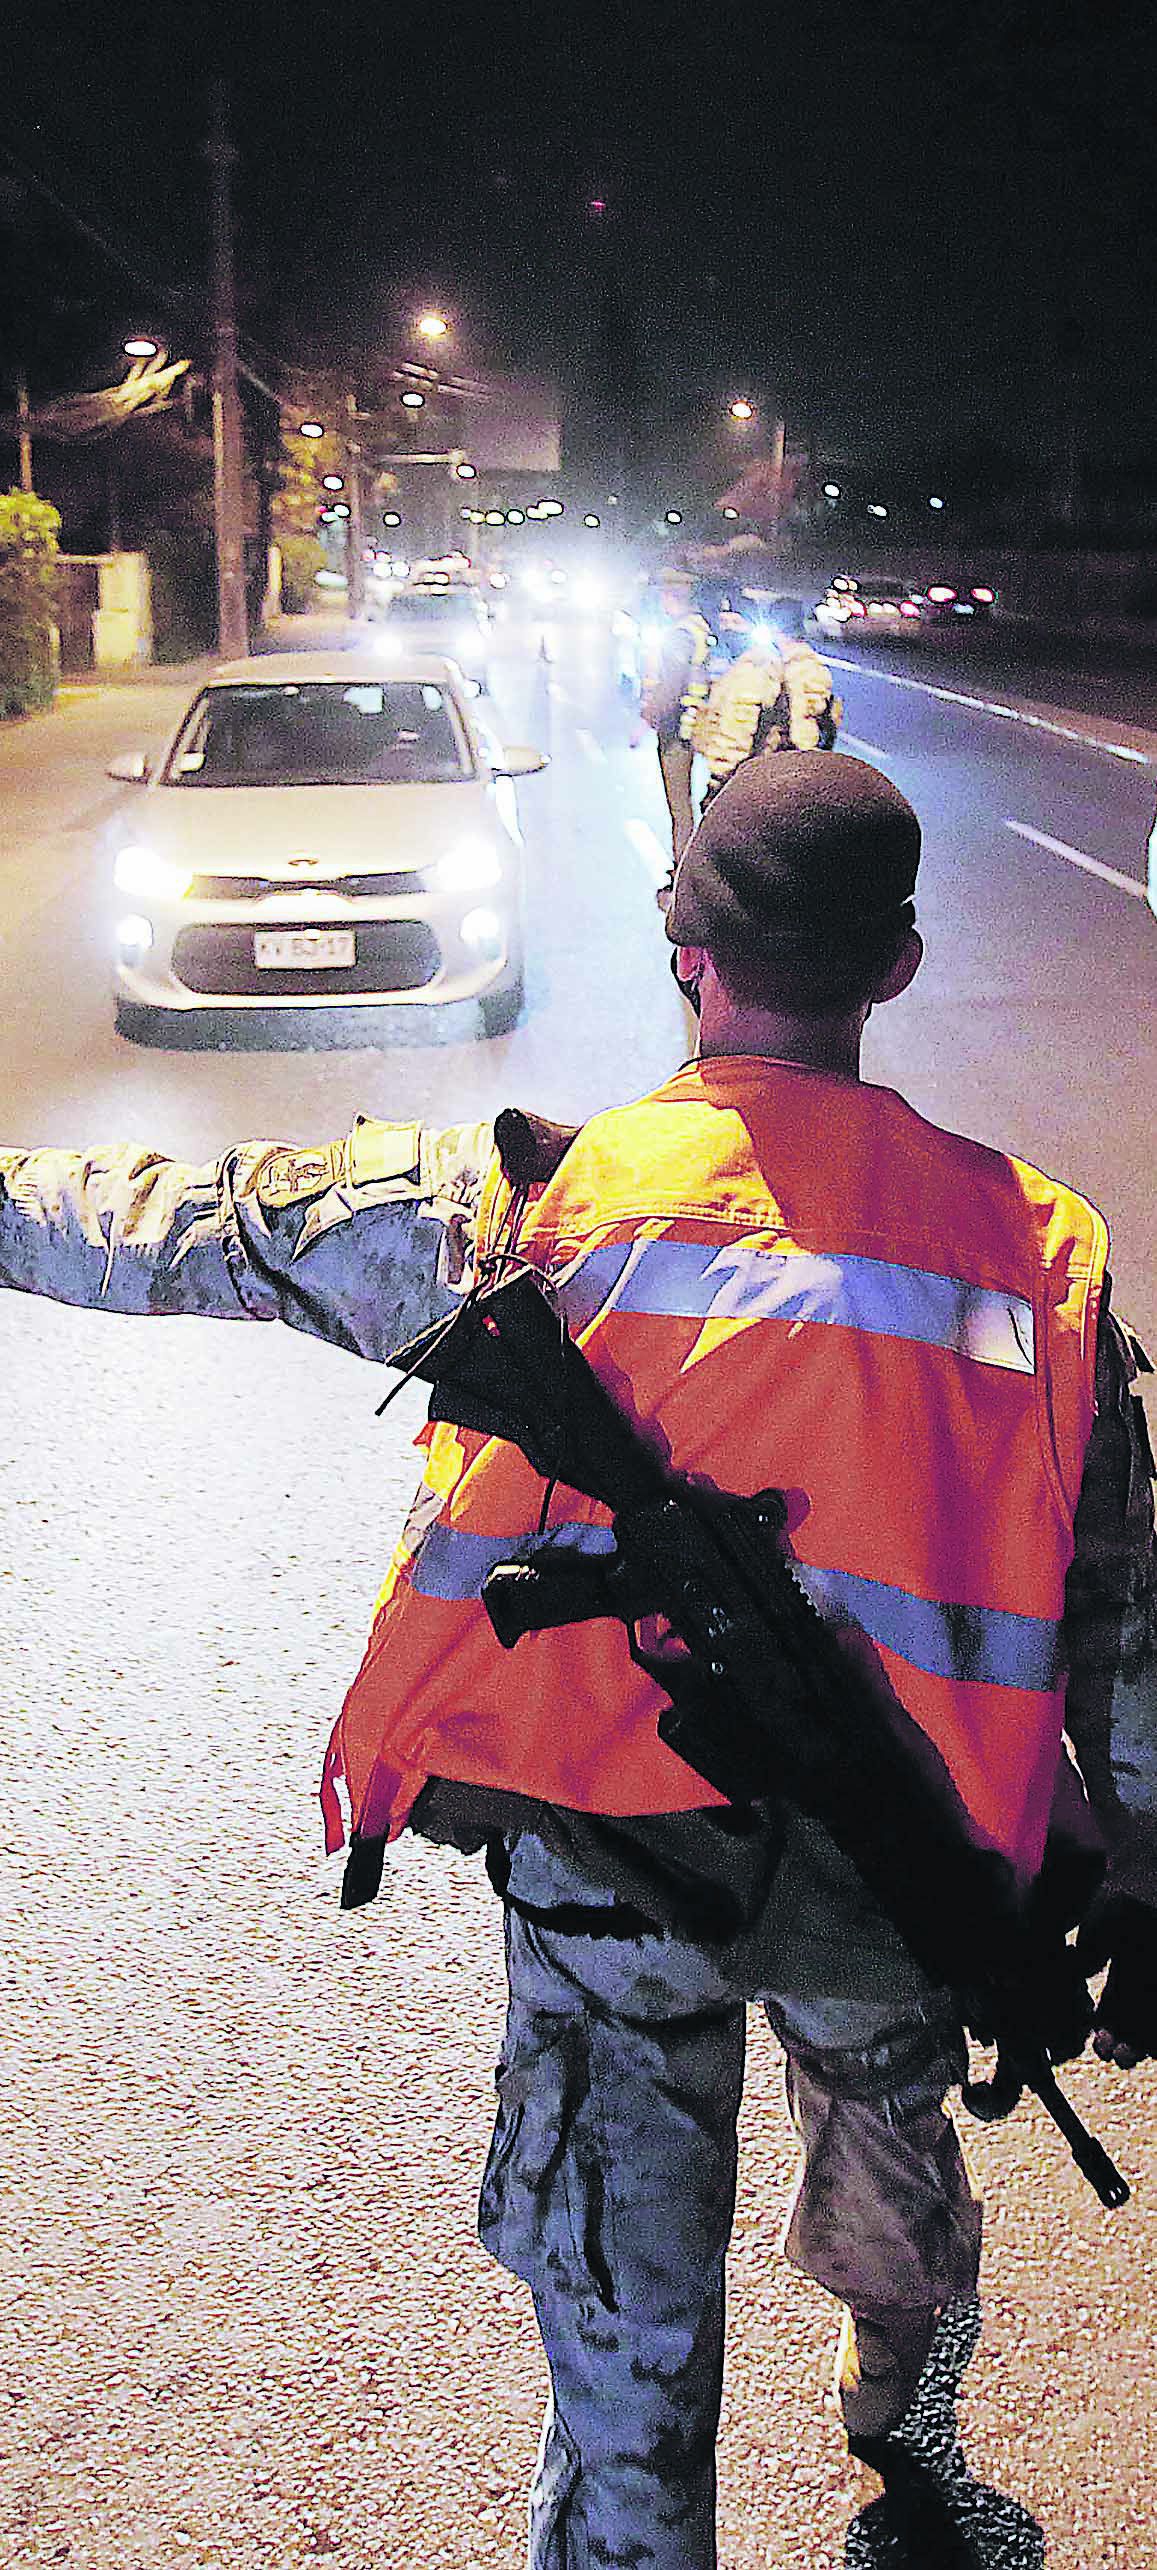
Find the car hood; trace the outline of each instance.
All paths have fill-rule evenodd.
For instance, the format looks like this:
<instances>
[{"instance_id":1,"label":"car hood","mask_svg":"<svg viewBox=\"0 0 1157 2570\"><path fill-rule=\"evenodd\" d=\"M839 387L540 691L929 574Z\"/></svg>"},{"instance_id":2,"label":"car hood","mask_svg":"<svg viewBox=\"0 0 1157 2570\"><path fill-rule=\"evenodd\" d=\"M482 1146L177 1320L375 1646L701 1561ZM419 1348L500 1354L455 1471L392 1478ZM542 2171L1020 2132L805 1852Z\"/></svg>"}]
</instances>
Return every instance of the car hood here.
<instances>
[{"instance_id":1,"label":"car hood","mask_svg":"<svg viewBox=\"0 0 1157 2570\"><path fill-rule=\"evenodd\" d=\"M432 863L460 838L498 835L509 846L489 788L478 780L441 785L385 785L381 786L157 788L132 810L119 815L116 845L142 844L203 874L283 877L288 885L307 885L311 878L331 880L345 872L411 870Z\"/></svg>"}]
</instances>

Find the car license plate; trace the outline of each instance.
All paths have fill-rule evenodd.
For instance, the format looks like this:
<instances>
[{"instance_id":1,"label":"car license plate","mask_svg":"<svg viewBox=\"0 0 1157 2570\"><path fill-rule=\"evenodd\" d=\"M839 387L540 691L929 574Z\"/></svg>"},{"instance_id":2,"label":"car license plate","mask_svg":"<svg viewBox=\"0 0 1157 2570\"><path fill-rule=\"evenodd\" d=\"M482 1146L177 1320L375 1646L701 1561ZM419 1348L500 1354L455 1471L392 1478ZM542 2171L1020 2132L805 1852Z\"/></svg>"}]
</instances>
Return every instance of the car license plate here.
<instances>
[{"instance_id":1,"label":"car license plate","mask_svg":"<svg viewBox=\"0 0 1157 2570\"><path fill-rule=\"evenodd\" d=\"M256 932L254 936L254 959L256 967L267 969L336 969L352 967L356 960L356 940L354 931L298 929L287 931Z\"/></svg>"}]
</instances>

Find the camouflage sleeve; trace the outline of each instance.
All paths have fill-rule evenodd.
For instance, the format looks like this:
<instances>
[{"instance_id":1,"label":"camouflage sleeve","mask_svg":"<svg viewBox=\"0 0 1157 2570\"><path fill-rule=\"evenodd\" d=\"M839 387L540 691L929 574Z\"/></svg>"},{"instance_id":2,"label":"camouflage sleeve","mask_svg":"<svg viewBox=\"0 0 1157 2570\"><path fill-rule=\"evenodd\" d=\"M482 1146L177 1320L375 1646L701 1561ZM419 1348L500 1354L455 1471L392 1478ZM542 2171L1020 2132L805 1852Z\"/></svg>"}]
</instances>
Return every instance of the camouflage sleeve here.
<instances>
[{"instance_id":1,"label":"camouflage sleeve","mask_svg":"<svg viewBox=\"0 0 1157 2570\"><path fill-rule=\"evenodd\" d=\"M1096 1417L1087 1452L1075 1524L1075 1548L1066 1586L1064 1630L1068 1667L1066 1725L1094 1809L1110 1844L1112 1889L1157 1904L1157 1549L1154 1538L1154 1463L1144 1408L1133 1387L1138 1372L1153 1370L1132 1334L1113 1317L1105 1304L1099 1330L1096 1367Z\"/></svg>"},{"instance_id":2,"label":"camouflage sleeve","mask_svg":"<svg viewBox=\"0 0 1157 2570\"><path fill-rule=\"evenodd\" d=\"M451 1308L470 1270L479 1197L494 1145L487 1123L442 1129L359 1120L349 1135L319 1148L259 1141L235 1146L214 1163L190 1166L132 1146L75 1153L60 1150L0 1151L0 1286L112 1313L277 1320L373 1360Z\"/></svg>"}]
</instances>

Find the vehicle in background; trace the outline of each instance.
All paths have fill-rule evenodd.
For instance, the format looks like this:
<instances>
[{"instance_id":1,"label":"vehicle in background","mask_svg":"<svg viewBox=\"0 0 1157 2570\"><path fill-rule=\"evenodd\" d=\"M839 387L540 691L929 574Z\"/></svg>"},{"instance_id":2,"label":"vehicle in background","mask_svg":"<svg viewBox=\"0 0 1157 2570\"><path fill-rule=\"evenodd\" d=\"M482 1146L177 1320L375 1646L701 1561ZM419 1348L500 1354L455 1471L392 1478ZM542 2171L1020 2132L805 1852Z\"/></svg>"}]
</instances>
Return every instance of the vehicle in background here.
<instances>
[{"instance_id":1,"label":"vehicle in background","mask_svg":"<svg viewBox=\"0 0 1157 2570\"><path fill-rule=\"evenodd\" d=\"M489 686L490 625L485 608L474 587L447 578L434 580L423 578L420 584L372 596L368 606L369 622L377 626L376 647L384 660L391 663L418 652L454 661L467 679L485 694Z\"/></svg>"},{"instance_id":2,"label":"vehicle in background","mask_svg":"<svg viewBox=\"0 0 1157 2570\"><path fill-rule=\"evenodd\" d=\"M501 748L465 690L459 671L444 660L407 654L386 673L372 651L355 654L277 655L223 666L201 687L155 769L139 753L120 757L108 773L143 789L136 812L117 814L113 882L118 899L114 985L118 1030L141 1037L176 1017L215 1012L477 1001L486 1034L509 1029L522 1006L524 964L524 856L512 779L547 766L536 748Z\"/></svg>"},{"instance_id":3,"label":"vehicle in background","mask_svg":"<svg viewBox=\"0 0 1157 2570\"><path fill-rule=\"evenodd\" d=\"M922 590L914 587L907 593L918 609L920 626L957 624L961 621L986 621L991 619L996 602L996 591L987 584L954 586L944 581L934 581Z\"/></svg>"},{"instance_id":4,"label":"vehicle in background","mask_svg":"<svg viewBox=\"0 0 1157 2570\"><path fill-rule=\"evenodd\" d=\"M935 627L953 626L958 630L969 623L991 619L996 602L995 588L983 582L972 586L936 580L924 587L889 576L839 574L810 612L811 627L830 640L859 641L886 636L911 642Z\"/></svg>"},{"instance_id":5,"label":"vehicle in background","mask_svg":"<svg viewBox=\"0 0 1157 2570\"><path fill-rule=\"evenodd\" d=\"M837 575L811 611L810 622L826 639L861 642L870 638L909 638L918 629L921 611L911 584L896 578L874 575Z\"/></svg>"}]
</instances>

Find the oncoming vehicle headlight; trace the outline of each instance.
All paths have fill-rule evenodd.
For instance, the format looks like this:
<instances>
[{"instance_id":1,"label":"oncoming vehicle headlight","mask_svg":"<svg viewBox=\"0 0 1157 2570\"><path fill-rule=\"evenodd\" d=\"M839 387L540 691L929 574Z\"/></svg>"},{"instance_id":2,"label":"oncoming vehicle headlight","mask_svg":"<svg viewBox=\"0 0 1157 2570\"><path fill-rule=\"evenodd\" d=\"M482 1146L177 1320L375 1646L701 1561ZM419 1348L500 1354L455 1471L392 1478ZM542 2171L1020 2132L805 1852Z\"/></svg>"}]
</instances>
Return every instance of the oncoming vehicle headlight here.
<instances>
[{"instance_id":1,"label":"oncoming vehicle headlight","mask_svg":"<svg viewBox=\"0 0 1157 2570\"><path fill-rule=\"evenodd\" d=\"M501 874L501 864L497 851L480 839L476 842L466 841L448 851L437 861L433 871L439 890L454 894L483 889L498 882Z\"/></svg>"},{"instance_id":2,"label":"oncoming vehicle headlight","mask_svg":"<svg viewBox=\"0 0 1157 2570\"><path fill-rule=\"evenodd\" d=\"M161 856L145 846L129 845L120 850L114 863L114 884L118 891L140 898L161 902L178 902L188 894L194 879L192 870Z\"/></svg>"}]
</instances>

